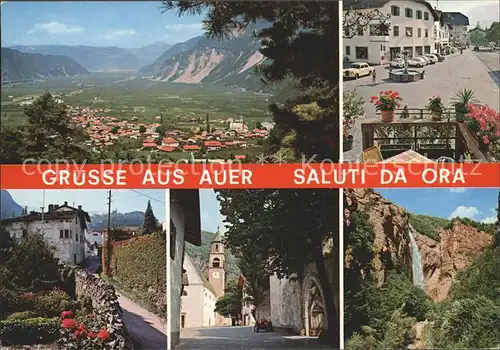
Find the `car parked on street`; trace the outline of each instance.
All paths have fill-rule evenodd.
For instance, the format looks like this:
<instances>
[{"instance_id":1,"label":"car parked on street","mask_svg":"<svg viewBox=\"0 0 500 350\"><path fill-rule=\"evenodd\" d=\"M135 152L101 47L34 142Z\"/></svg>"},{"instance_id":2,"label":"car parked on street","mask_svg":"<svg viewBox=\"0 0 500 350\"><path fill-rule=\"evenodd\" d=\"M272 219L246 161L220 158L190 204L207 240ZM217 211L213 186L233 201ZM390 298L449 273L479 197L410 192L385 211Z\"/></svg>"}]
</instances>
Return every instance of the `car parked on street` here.
<instances>
[{"instance_id":1,"label":"car parked on street","mask_svg":"<svg viewBox=\"0 0 500 350\"><path fill-rule=\"evenodd\" d=\"M433 64L439 62L438 57L436 55L432 54L426 54L425 57L430 58L428 59L432 62L430 63Z\"/></svg>"},{"instance_id":2,"label":"car parked on street","mask_svg":"<svg viewBox=\"0 0 500 350\"><path fill-rule=\"evenodd\" d=\"M427 57L422 55L423 56L419 56L415 57L415 59L419 59L424 61L426 62L426 66L427 65L432 63L430 59L430 58Z\"/></svg>"},{"instance_id":3,"label":"car parked on street","mask_svg":"<svg viewBox=\"0 0 500 350\"><path fill-rule=\"evenodd\" d=\"M423 67L427 65L427 60L423 59L425 58L413 57L415 58L408 59L408 65L412 67Z\"/></svg>"},{"instance_id":4,"label":"car parked on street","mask_svg":"<svg viewBox=\"0 0 500 350\"><path fill-rule=\"evenodd\" d=\"M439 62L441 62L445 60L445 57L441 54L438 53L434 54L438 59Z\"/></svg>"},{"instance_id":5,"label":"car parked on street","mask_svg":"<svg viewBox=\"0 0 500 350\"><path fill-rule=\"evenodd\" d=\"M366 76L373 75L374 71L375 73L375 68L368 65L367 63L363 62L355 62L350 65L350 67L343 70L343 74L344 78L353 79L357 79L361 77Z\"/></svg>"},{"instance_id":6,"label":"car parked on street","mask_svg":"<svg viewBox=\"0 0 500 350\"><path fill-rule=\"evenodd\" d=\"M404 68L405 64L403 59L401 58L396 58L390 62L390 67L393 68Z\"/></svg>"}]
</instances>

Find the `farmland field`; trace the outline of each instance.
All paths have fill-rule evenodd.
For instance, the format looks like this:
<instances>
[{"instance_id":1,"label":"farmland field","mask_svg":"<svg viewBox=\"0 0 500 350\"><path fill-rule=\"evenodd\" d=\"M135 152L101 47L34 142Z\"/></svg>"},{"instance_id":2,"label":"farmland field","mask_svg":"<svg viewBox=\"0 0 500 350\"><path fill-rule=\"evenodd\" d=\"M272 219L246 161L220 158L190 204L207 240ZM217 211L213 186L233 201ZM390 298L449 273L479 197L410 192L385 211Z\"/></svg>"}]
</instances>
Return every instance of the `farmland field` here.
<instances>
[{"instance_id":1,"label":"farmland field","mask_svg":"<svg viewBox=\"0 0 500 350\"><path fill-rule=\"evenodd\" d=\"M1 93L2 121L6 125L18 126L24 124L23 108L20 103L47 92L57 95L66 103L74 106L111 109L108 115L127 120L137 116L139 121L153 123L158 115L163 115L165 121L174 125L186 123L191 119L200 118L204 119L207 113L213 121L219 119L231 117L237 119L241 116L251 126L258 122L271 120L267 109L271 96L243 91L236 89L188 84L176 84L154 81L125 72L116 73L94 73L88 76L82 76L8 85L3 85Z\"/></svg>"}]
</instances>

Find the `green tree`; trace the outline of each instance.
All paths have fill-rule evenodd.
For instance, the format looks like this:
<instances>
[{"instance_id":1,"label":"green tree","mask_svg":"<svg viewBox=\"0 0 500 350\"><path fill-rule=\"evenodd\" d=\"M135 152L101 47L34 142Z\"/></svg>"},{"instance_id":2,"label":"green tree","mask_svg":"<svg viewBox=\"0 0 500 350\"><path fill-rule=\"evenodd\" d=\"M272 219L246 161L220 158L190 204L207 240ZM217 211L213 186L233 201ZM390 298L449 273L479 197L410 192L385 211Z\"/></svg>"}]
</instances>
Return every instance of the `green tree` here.
<instances>
[{"instance_id":1,"label":"green tree","mask_svg":"<svg viewBox=\"0 0 500 350\"><path fill-rule=\"evenodd\" d=\"M492 43L498 44L500 41L500 22L496 21L491 24L491 25L486 31L486 36L485 38L487 42Z\"/></svg>"},{"instance_id":2,"label":"green tree","mask_svg":"<svg viewBox=\"0 0 500 350\"><path fill-rule=\"evenodd\" d=\"M481 46L486 44L486 33L480 28L475 27L477 28L473 30L472 30L470 34L470 39L472 44L475 45L479 45Z\"/></svg>"},{"instance_id":3,"label":"green tree","mask_svg":"<svg viewBox=\"0 0 500 350\"><path fill-rule=\"evenodd\" d=\"M14 248L14 241L7 230L2 226L0 226L0 265L2 265L6 263L9 259Z\"/></svg>"},{"instance_id":4,"label":"green tree","mask_svg":"<svg viewBox=\"0 0 500 350\"><path fill-rule=\"evenodd\" d=\"M146 132L146 130L145 126L141 125L139 128L139 132L142 133Z\"/></svg>"},{"instance_id":5,"label":"green tree","mask_svg":"<svg viewBox=\"0 0 500 350\"><path fill-rule=\"evenodd\" d=\"M215 312L226 317L232 317L241 318L242 300L242 291L238 288L237 284L237 280L229 280L224 290L224 296L216 302Z\"/></svg>"},{"instance_id":6,"label":"green tree","mask_svg":"<svg viewBox=\"0 0 500 350\"><path fill-rule=\"evenodd\" d=\"M112 129L112 133L115 134L117 134L119 130L119 127L113 127Z\"/></svg>"},{"instance_id":7,"label":"green tree","mask_svg":"<svg viewBox=\"0 0 500 350\"><path fill-rule=\"evenodd\" d=\"M158 222L154 214L149 199L148 202L146 210L144 216L144 220L142 230L142 234L149 234L153 233L157 231L158 223Z\"/></svg>"}]
</instances>

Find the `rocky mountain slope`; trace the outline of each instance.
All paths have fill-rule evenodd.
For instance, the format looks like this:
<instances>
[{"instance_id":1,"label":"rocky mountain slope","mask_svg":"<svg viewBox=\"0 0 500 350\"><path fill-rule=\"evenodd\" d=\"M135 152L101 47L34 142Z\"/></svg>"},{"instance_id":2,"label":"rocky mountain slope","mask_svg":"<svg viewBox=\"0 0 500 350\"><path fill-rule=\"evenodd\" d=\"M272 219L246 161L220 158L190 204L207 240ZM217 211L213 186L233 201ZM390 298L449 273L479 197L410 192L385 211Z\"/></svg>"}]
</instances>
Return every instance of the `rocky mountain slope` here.
<instances>
[{"instance_id":1,"label":"rocky mountain slope","mask_svg":"<svg viewBox=\"0 0 500 350\"><path fill-rule=\"evenodd\" d=\"M480 231L481 227L488 225L475 224L470 220L457 220L450 221L442 219L433 221L443 223L442 227L436 229L437 232L415 232L415 238L420 254L424 275L425 291L433 300L440 301L447 297L457 272L470 266L482 253L487 247L491 246L493 238L492 233ZM347 206L347 212L358 210L366 212L369 216L375 232L375 238L373 244L374 253L373 266L373 275L380 286L385 280L387 271L397 260L403 264L408 276L412 277L412 255L411 244L408 231L413 220L412 215L405 210L370 189L349 189L345 191ZM427 227L420 222L424 216L417 216L419 227ZM467 224L468 222L479 227L479 229ZM414 232L417 225L413 225Z\"/></svg>"},{"instance_id":2,"label":"rocky mountain slope","mask_svg":"<svg viewBox=\"0 0 500 350\"><path fill-rule=\"evenodd\" d=\"M0 219L18 216L22 213L23 209L20 205L16 203L8 191L2 189L0 192Z\"/></svg>"},{"instance_id":3,"label":"rocky mountain slope","mask_svg":"<svg viewBox=\"0 0 500 350\"><path fill-rule=\"evenodd\" d=\"M253 69L256 65L263 62L266 58L259 52L260 41L253 36L254 32L262 28L265 24L259 24L248 28L244 31L234 33L232 37L226 40L220 41L202 37L194 38L180 45L175 45L151 65L144 67L141 71L152 74L153 79L160 81L191 84L206 83L216 83L226 85L235 85L258 89L260 85L260 78L254 74Z\"/></svg>"},{"instance_id":4,"label":"rocky mountain slope","mask_svg":"<svg viewBox=\"0 0 500 350\"><path fill-rule=\"evenodd\" d=\"M44 55L37 53L24 53L20 51L7 48L1 48L1 76L2 82L7 81L13 82L20 81L24 81L36 79L58 77L72 76L82 74L89 74L88 70L83 67L70 57L61 55Z\"/></svg>"},{"instance_id":5,"label":"rocky mountain slope","mask_svg":"<svg viewBox=\"0 0 500 350\"><path fill-rule=\"evenodd\" d=\"M109 46L109 47L78 46L56 45L22 46L13 46L12 49L27 53L36 53L46 55L63 55L71 58L90 71L104 71L137 70L144 65L153 61L163 52L167 49L168 45L164 43L154 43L145 47L134 49L129 49Z\"/></svg>"}]
</instances>

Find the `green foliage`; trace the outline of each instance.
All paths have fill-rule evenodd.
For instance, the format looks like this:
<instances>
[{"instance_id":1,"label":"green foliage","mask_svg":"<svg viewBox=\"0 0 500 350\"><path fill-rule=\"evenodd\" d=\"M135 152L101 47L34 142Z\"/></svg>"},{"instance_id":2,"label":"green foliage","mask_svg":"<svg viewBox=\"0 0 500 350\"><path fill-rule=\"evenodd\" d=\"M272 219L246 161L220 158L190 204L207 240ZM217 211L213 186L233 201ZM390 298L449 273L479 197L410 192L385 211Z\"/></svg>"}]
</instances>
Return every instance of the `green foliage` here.
<instances>
[{"instance_id":1,"label":"green foliage","mask_svg":"<svg viewBox=\"0 0 500 350\"><path fill-rule=\"evenodd\" d=\"M11 321L16 320L23 320L31 318L36 318L37 316L37 314L35 312L31 311L26 311L17 312L10 314L7 318L7 320Z\"/></svg>"},{"instance_id":2,"label":"green foliage","mask_svg":"<svg viewBox=\"0 0 500 350\"><path fill-rule=\"evenodd\" d=\"M60 315L62 311L69 310L77 311L77 304L71 301L68 294L58 289L36 294L32 301L33 303L32 309L35 311L38 316L45 317L56 317Z\"/></svg>"},{"instance_id":3,"label":"green foliage","mask_svg":"<svg viewBox=\"0 0 500 350\"><path fill-rule=\"evenodd\" d=\"M233 279L228 281L225 288L224 292L224 296L217 301L215 306L215 312L226 317L233 317L240 316L242 307L242 291L238 288L237 284L237 280Z\"/></svg>"},{"instance_id":4,"label":"green foliage","mask_svg":"<svg viewBox=\"0 0 500 350\"><path fill-rule=\"evenodd\" d=\"M497 299L493 300L489 299L484 296L480 296L472 299L461 299L449 302L443 313L435 322L432 333L432 346L436 348L492 348L498 345L500 337L500 306Z\"/></svg>"},{"instance_id":5,"label":"green foliage","mask_svg":"<svg viewBox=\"0 0 500 350\"><path fill-rule=\"evenodd\" d=\"M380 348L385 349L405 349L414 342L416 335L415 328L414 330L415 319L407 316L398 310L396 310L392 315L390 319L387 323L385 327L385 332L384 337L380 345Z\"/></svg>"},{"instance_id":6,"label":"green foliage","mask_svg":"<svg viewBox=\"0 0 500 350\"><path fill-rule=\"evenodd\" d=\"M19 320L6 320L0 321L0 342L4 345L16 345L39 344L45 344L54 342L59 336L59 318L40 318L34 318Z\"/></svg>"},{"instance_id":7,"label":"green foliage","mask_svg":"<svg viewBox=\"0 0 500 350\"><path fill-rule=\"evenodd\" d=\"M380 342L371 334L367 334L367 335L359 333L354 333L345 343L345 350L360 350L375 349L380 346Z\"/></svg>"},{"instance_id":8,"label":"green foliage","mask_svg":"<svg viewBox=\"0 0 500 350\"><path fill-rule=\"evenodd\" d=\"M148 202L146 210L144 216L144 221L142 227L142 234L150 234L157 231L158 227L158 221L155 216L152 209L150 201L148 199Z\"/></svg>"},{"instance_id":9,"label":"green foliage","mask_svg":"<svg viewBox=\"0 0 500 350\"><path fill-rule=\"evenodd\" d=\"M485 38L487 42L491 43L495 43L497 44L497 46L500 41L500 22L496 21L491 24L489 28L486 29L486 34Z\"/></svg>"},{"instance_id":10,"label":"green foliage","mask_svg":"<svg viewBox=\"0 0 500 350\"><path fill-rule=\"evenodd\" d=\"M152 301L156 307L155 313L162 316L166 316L166 250L165 237L162 235L150 234L131 239L125 243L113 247L113 251L111 259L112 263L112 273L115 279L127 289L137 292L137 296L145 300Z\"/></svg>"},{"instance_id":11,"label":"green foliage","mask_svg":"<svg viewBox=\"0 0 500 350\"><path fill-rule=\"evenodd\" d=\"M418 233L427 236L433 240L440 241L440 232L441 230L449 227L451 221L446 219L425 215L417 214L410 214L409 218L409 222Z\"/></svg>"}]
</instances>

